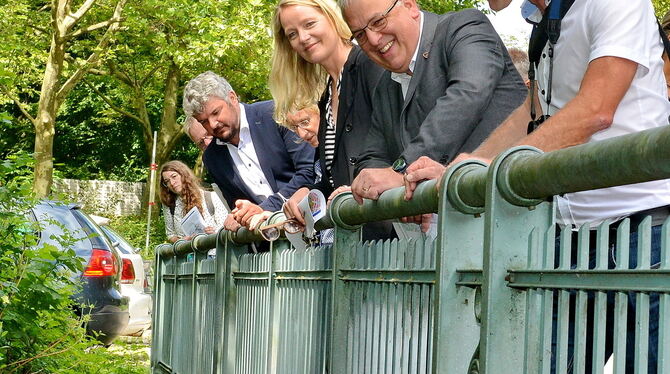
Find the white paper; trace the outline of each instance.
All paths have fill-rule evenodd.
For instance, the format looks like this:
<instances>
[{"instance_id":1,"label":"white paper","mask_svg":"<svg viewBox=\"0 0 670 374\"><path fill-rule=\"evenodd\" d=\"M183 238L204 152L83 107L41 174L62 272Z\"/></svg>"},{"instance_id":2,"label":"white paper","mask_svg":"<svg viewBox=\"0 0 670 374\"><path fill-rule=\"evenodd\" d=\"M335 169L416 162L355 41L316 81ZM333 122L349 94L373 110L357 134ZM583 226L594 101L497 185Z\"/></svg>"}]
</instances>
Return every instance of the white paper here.
<instances>
[{"instance_id":1,"label":"white paper","mask_svg":"<svg viewBox=\"0 0 670 374\"><path fill-rule=\"evenodd\" d=\"M181 221L181 227L187 237L196 234L205 233L205 222L200 212L197 207L193 207L183 218Z\"/></svg>"},{"instance_id":2,"label":"white paper","mask_svg":"<svg viewBox=\"0 0 670 374\"><path fill-rule=\"evenodd\" d=\"M303 217L305 221L305 236L311 238L314 236L314 223L326 215L326 200L322 192L318 190L312 190L303 198L298 205L300 209L303 213Z\"/></svg>"}]
</instances>

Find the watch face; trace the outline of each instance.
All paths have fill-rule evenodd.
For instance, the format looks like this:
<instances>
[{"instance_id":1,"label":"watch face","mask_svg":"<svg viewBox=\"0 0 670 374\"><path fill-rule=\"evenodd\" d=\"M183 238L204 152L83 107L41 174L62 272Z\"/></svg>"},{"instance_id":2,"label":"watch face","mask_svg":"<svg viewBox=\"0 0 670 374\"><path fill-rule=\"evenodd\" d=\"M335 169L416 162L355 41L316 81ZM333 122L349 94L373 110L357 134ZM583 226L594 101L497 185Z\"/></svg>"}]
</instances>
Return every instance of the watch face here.
<instances>
[{"instance_id":1,"label":"watch face","mask_svg":"<svg viewBox=\"0 0 670 374\"><path fill-rule=\"evenodd\" d=\"M392 166L392 169L397 172L404 172L407 166L405 159L401 157L396 160L395 161Z\"/></svg>"}]
</instances>

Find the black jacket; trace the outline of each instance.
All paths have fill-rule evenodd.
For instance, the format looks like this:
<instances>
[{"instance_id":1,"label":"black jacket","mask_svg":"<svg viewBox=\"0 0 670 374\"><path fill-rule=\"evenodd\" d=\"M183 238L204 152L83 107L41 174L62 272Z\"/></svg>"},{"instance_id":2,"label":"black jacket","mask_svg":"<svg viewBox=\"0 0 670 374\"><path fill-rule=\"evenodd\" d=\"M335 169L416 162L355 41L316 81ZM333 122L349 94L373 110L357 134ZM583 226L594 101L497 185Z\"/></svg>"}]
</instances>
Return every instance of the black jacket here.
<instances>
[{"instance_id":1,"label":"black jacket","mask_svg":"<svg viewBox=\"0 0 670 374\"><path fill-rule=\"evenodd\" d=\"M320 189L327 198L337 186L350 185L354 178L354 169L365 147L365 140L371 126L372 98L377 82L384 70L369 59L359 46L354 45L343 68L339 97L339 103L337 116L335 150L331 172L326 171L324 162L325 158L325 134L327 126L326 117L326 104L328 100L327 88L319 103L321 117L318 136L319 145L316 157L319 161L322 172L321 181L316 185L310 187ZM387 239L396 237L390 221L365 224L362 231L363 240ZM333 185L329 182L332 173Z\"/></svg>"}]
</instances>

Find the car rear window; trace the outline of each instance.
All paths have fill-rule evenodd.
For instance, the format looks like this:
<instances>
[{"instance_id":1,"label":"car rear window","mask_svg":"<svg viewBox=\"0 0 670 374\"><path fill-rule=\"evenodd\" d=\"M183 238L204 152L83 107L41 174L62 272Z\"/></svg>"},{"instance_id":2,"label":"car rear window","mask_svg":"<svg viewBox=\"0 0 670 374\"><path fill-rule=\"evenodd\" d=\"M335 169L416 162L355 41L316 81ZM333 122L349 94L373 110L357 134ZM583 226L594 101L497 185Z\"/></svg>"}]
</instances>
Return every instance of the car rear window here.
<instances>
[{"instance_id":1,"label":"car rear window","mask_svg":"<svg viewBox=\"0 0 670 374\"><path fill-rule=\"evenodd\" d=\"M121 236L110 228L105 226L101 226L101 228L112 242L118 242L119 244L117 248L124 254L132 254L136 253L134 247Z\"/></svg>"},{"instance_id":2,"label":"car rear window","mask_svg":"<svg viewBox=\"0 0 670 374\"><path fill-rule=\"evenodd\" d=\"M59 248L64 244L63 239L65 239L65 243L80 255L90 252L91 248L91 243L87 236L88 234L82 230L81 225L73 216L67 206L46 204L40 204L34 207L33 211L35 219L39 222L41 230L39 233L40 242L53 245ZM69 240L65 238L71 238L74 240Z\"/></svg>"},{"instance_id":3,"label":"car rear window","mask_svg":"<svg viewBox=\"0 0 670 374\"><path fill-rule=\"evenodd\" d=\"M96 224L86 215L78 209L71 209L72 214L81 225L83 229L89 237L94 248L111 250L111 243L106 242L104 235L100 230Z\"/></svg>"}]
</instances>

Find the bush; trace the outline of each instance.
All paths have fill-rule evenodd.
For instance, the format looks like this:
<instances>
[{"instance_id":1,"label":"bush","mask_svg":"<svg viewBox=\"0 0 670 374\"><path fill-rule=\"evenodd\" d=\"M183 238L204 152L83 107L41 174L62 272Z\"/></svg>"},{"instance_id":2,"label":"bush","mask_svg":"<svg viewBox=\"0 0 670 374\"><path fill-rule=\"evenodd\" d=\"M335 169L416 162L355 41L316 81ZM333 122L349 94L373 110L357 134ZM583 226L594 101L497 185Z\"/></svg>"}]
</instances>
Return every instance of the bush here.
<instances>
[{"instance_id":1,"label":"bush","mask_svg":"<svg viewBox=\"0 0 670 374\"><path fill-rule=\"evenodd\" d=\"M63 250L50 245L37 246L39 226L24 214L37 202L31 194L33 157L24 153L18 153L0 162L0 373L133 373L141 373L147 370L105 350L93 348L99 343L86 336L83 324L88 317L79 318L74 314L75 306L71 296L81 287L78 281L70 277L71 273L83 267L82 260L71 250ZM73 239L66 234L58 240L63 248L68 248Z\"/></svg>"},{"instance_id":2,"label":"bush","mask_svg":"<svg viewBox=\"0 0 670 374\"><path fill-rule=\"evenodd\" d=\"M0 372L16 373L42 371L53 372L59 355L69 350L82 350L87 346L81 321L74 316L71 296L79 285L68 275L84 266L73 250L62 251L48 244L37 248L37 224L28 219L25 214L35 201L31 194L30 169L33 158L26 154L17 154L0 163L0 354ZM65 237L59 239L65 246L70 238Z\"/></svg>"}]
</instances>

